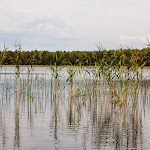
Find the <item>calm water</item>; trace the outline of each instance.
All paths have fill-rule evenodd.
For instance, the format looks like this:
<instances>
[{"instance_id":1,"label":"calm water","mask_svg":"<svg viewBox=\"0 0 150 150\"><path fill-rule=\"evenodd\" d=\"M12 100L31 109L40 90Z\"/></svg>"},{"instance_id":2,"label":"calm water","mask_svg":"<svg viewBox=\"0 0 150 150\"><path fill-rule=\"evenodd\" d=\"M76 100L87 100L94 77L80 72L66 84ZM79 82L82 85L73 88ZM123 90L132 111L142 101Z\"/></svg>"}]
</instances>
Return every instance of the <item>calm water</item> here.
<instances>
[{"instance_id":1,"label":"calm water","mask_svg":"<svg viewBox=\"0 0 150 150\"><path fill-rule=\"evenodd\" d=\"M143 70L144 80L135 99L137 105L133 108L124 105L121 109L118 105L115 108L111 101L113 98L108 97L107 84L103 81L97 83L94 77L90 75L81 69L82 75L76 76L73 85L66 81L67 75L67 68L64 68L60 73L60 77L58 81L58 87L52 75L52 72L47 68L36 68L28 70L28 68L21 68L20 78L17 78L14 67L6 67L0 69L0 149L10 150L11 149L19 149L23 150L30 149L40 150L42 149L67 150L83 149L87 150L100 149L150 149L150 139L149 141L150 132L150 70ZM130 105L130 100L134 97L132 94L133 89L131 84L130 86L130 92L128 99L128 104ZM74 94L70 94L72 90ZM124 88L122 85L122 92Z\"/></svg>"}]
</instances>

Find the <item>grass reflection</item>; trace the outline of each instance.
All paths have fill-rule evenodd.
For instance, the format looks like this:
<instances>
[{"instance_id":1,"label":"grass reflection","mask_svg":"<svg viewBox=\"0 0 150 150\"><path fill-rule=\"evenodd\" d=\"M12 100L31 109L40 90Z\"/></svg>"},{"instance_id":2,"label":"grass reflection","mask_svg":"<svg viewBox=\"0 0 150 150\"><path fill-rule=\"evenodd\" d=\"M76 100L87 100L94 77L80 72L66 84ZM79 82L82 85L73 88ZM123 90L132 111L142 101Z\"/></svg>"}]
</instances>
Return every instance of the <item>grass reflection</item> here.
<instances>
[{"instance_id":1,"label":"grass reflection","mask_svg":"<svg viewBox=\"0 0 150 150\"><path fill-rule=\"evenodd\" d=\"M14 149L22 149L23 145L22 141L25 136L24 130L31 130L31 134L28 138L32 135L36 139L40 139L45 138L40 135L49 133L49 138L52 142L55 149L61 143L62 139L72 139L76 142L80 142L85 149L90 141L91 148L96 149L104 148L117 149L130 149L128 148L142 149L143 143L142 144L143 135L142 128L143 120L142 115L147 104L149 104L149 99L148 95L149 91L149 81L144 82L141 77L134 72L128 73L132 70L126 70L122 69L120 72L112 70L106 71L105 74L98 74L98 70L88 70L84 69L74 70L68 69L68 75L66 70L62 73L64 77L58 77L57 80L49 74L35 74L33 70L28 72L27 74L20 74L20 76L14 77L10 74L1 74L0 87L0 128L2 143L4 143L2 147L8 147L13 143ZM9 140L8 127L14 135L13 141ZM9 124L5 124L9 119L13 121ZM10 127L14 125L14 129Z\"/></svg>"}]
</instances>

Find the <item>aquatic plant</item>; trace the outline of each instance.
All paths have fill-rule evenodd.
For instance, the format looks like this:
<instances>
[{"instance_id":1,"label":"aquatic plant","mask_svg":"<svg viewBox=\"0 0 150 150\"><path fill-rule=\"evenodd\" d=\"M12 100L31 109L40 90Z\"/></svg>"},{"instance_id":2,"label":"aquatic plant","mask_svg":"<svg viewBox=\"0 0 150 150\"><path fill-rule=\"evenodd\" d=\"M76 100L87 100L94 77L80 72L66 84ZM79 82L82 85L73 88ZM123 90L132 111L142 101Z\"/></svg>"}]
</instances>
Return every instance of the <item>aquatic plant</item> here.
<instances>
[{"instance_id":1,"label":"aquatic plant","mask_svg":"<svg viewBox=\"0 0 150 150\"><path fill-rule=\"evenodd\" d=\"M20 71L21 57L21 53L22 47L20 43L16 43L14 44L15 48L16 58L15 58L16 72L15 72L18 78L20 75Z\"/></svg>"},{"instance_id":2,"label":"aquatic plant","mask_svg":"<svg viewBox=\"0 0 150 150\"><path fill-rule=\"evenodd\" d=\"M2 66L5 62L3 61L5 60L7 56L6 57L6 53L9 48L8 46L7 48L5 43L4 42L4 46L3 50L0 55L0 62L1 68Z\"/></svg>"}]
</instances>

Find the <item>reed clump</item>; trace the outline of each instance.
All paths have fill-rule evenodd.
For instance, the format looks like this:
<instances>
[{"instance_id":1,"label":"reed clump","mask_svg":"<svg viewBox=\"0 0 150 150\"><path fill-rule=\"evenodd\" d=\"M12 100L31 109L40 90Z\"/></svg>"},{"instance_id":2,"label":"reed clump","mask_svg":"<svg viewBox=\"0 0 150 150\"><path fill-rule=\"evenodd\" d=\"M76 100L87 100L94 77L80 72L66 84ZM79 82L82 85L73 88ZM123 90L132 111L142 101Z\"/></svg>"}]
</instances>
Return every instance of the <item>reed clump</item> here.
<instances>
[{"instance_id":1,"label":"reed clump","mask_svg":"<svg viewBox=\"0 0 150 150\"><path fill-rule=\"evenodd\" d=\"M73 67L68 68L65 72L62 67L59 66L61 60L62 62L63 55L60 55L60 53L56 53L54 66L50 68L51 72L50 77L51 81L49 85L50 85L51 93L55 91L54 96L56 100L61 98L63 92L69 84L69 89L71 97L71 102L73 106L74 101L79 98L83 100L83 104L89 101L90 105L96 101L101 105L102 113L109 109L114 108L111 110L119 109L117 110L123 109L121 110L127 109L125 113L130 112L132 108L135 109L138 104L138 94L141 89L142 80L143 80L142 70L144 66L147 62L143 60L140 66L139 65L140 58L139 54L129 48L128 49L128 53L121 48L119 51L114 51L110 53L109 51L105 51L102 46L98 46L98 52L94 53L95 67L91 68L86 67L81 61L84 58L76 59L75 64L80 64L80 68L74 68L75 66L70 60L69 64ZM16 69L15 73L16 75L16 99L18 99L18 94L21 91L26 91L23 89L27 89L28 96L30 90L31 97L36 94L32 92L32 81L36 83L38 76L34 79L30 78L29 75L32 71L28 69L28 79L25 87L21 89L21 82L20 73L21 75L20 66L22 64L21 57L21 51L22 49L20 44L15 44L16 50L15 52L17 57L15 61ZM5 57L5 54L8 48L4 47L4 51L1 55L1 57ZM63 88L59 87L62 79L64 79L66 83L63 83ZM45 82L42 86L47 85ZM130 53L130 57L126 56ZM65 58L63 61L65 64ZM32 70L32 64L31 67ZM59 105L59 99L58 102Z\"/></svg>"},{"instance_id":2,"label":"reed clump","mask_svg":"<svg viewBox=\"0 0 150 150\"><path fill-rule=\"evenodd\" d=\"M60 60L64 57L55 55L55 66L48 68L48 73L43 72L37 73L34 70L32 65L25 74L20 66L21 61L19 61L21 48L17 47L16 67L14 72L15 76L9 78L10 83L8 80L7 75L3 76L1 87L2 87L2 100L5 97L4 92L6 86L6 93L11 91L16 99L17 109L26 109L27 107L28 116L36 115L41 112L45 113L49 109L51 113L47 115L53 115L51 122L54 126L56 134L57 132L57 126L60 121L67 119L67 124L73 131L77 127L81 126L82 123L87 123L87 130L90 128L96 130L94 134L98 137L104 133L110 137L115 138L120 145L124 142L123 139L124 134L129 134L129 137L137 136L133 133L129 132L131 127L138 135L142 129L136 127L137 124L141 124L143 107L141 105L146 98L143 95L143 68L146 62L142 63L139 67L139 57L135 52L129 51L132 58L127 61L127 55L120 50L119 58L115 51L108 62L107 56L109 52L103 52L100 60L95 55L95 67L90 68L80 63L81 67L76 68L70 61L71 67L67 68L63 68L59 66ZM112 129L117 128L117 132L111 132L109 126L116 126ZM96 144L100 141L95 140L99 138L94 138ZM32 125L32 117L29 117L31 123ZM63 115L67 115L63 119L62 118ZM99 51L103 50L99 47ZM102 140L106 140L105 136ZM117 63L115 59L119 60ZM10 100L6 100L7 103ZM130 140L130 138L126 140Z\"/></svg>"}]
</instances>

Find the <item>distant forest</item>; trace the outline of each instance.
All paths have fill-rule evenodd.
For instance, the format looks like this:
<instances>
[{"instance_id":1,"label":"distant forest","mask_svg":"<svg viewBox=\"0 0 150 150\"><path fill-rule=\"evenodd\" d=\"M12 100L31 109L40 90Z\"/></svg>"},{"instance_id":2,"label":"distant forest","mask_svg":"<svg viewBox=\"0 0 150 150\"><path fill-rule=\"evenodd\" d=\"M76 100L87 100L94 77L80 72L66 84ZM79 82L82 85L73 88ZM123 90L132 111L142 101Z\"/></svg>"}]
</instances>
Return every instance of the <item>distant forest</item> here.
<instances>
[{"instance_id":1,"label":"distant forest","mask_svg":"<svg viewBox=\"0 0 150 150\"><path fill-rule=\"evenodd\" d=\"M127 66L129 67L133 65L140 66L150 66L150 49L149 47L141 50L137 49L129 49L111 50L107 51L107 50L87 51L71 51L73 52L59 51L54 52L46 51L40 51L36 50L32 51L23 51L19 48L14 51L13 51L6 49L0 51L0 65L45 65L60 66L64 65L81 66L102 66L100 65L107 66L105 65L114 66L119 66L117 65L123 66Z\"/></svg>"}]
</instances>

